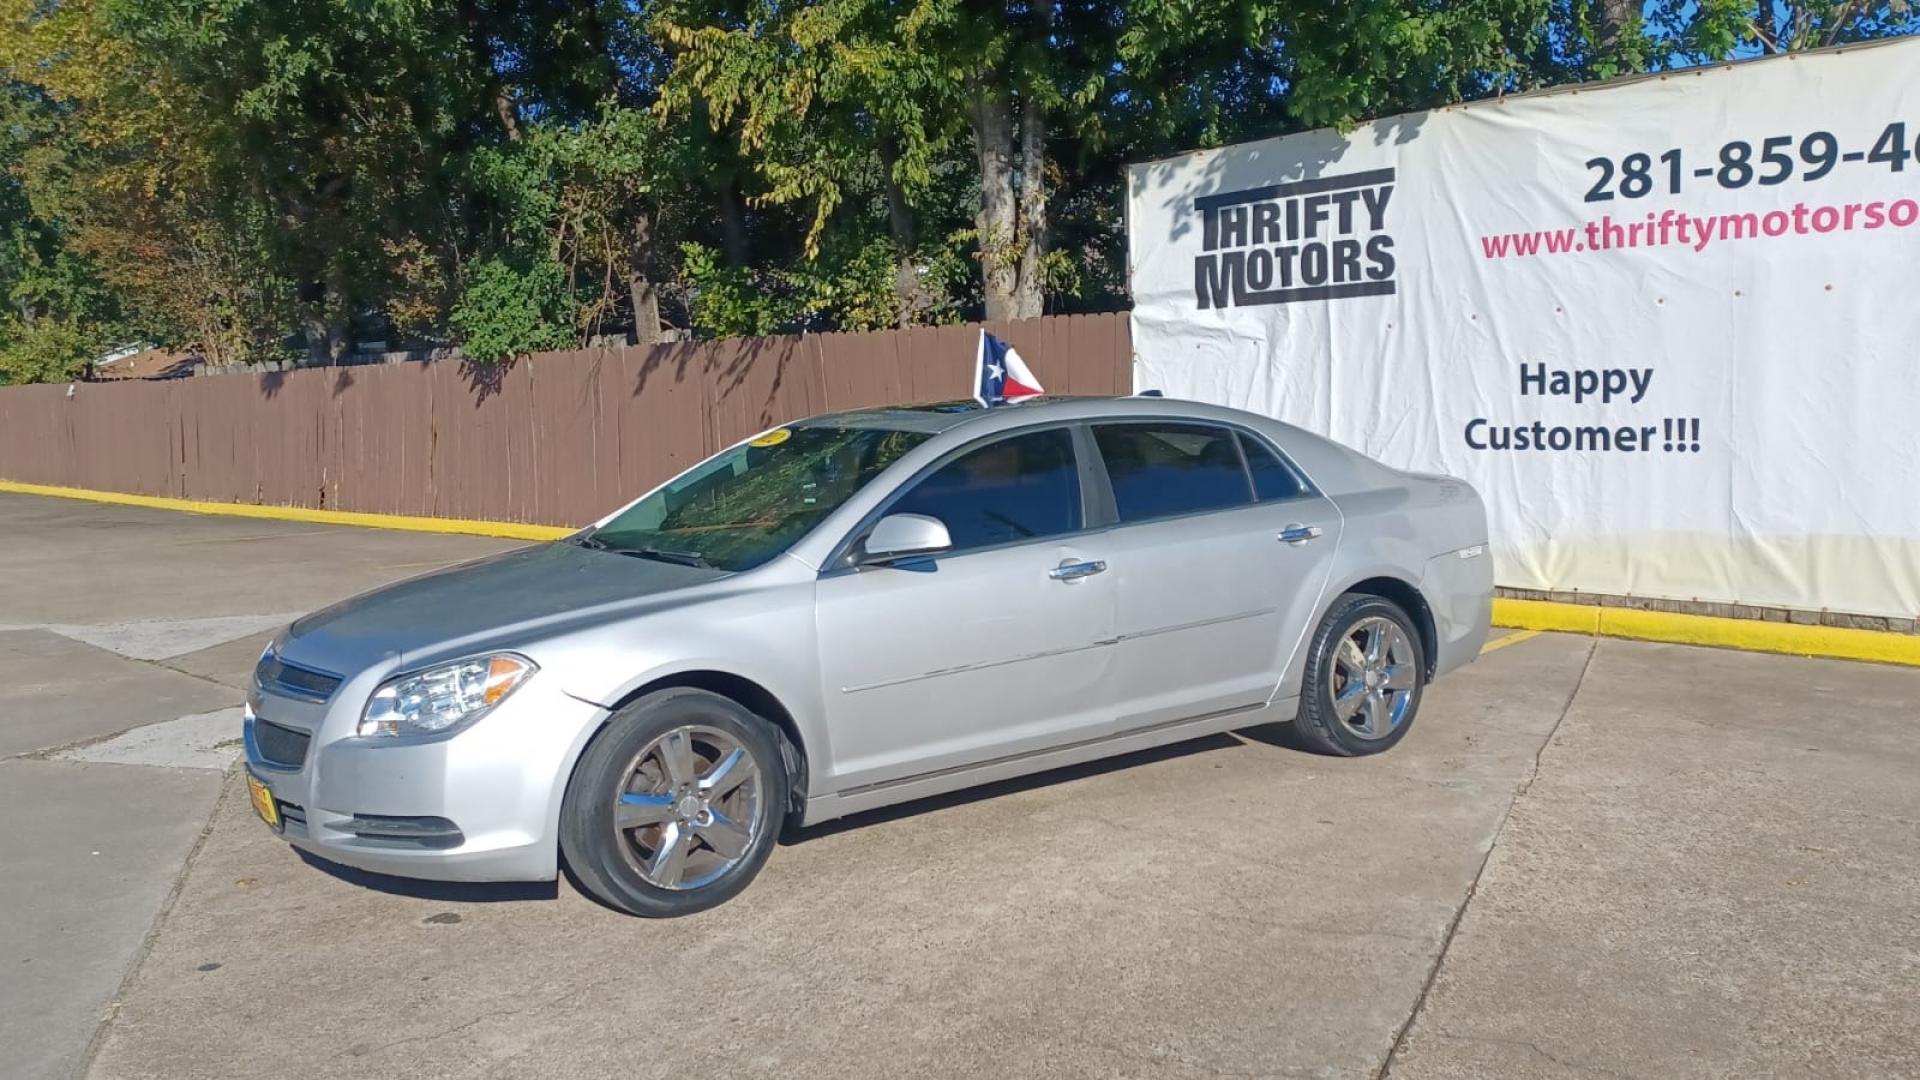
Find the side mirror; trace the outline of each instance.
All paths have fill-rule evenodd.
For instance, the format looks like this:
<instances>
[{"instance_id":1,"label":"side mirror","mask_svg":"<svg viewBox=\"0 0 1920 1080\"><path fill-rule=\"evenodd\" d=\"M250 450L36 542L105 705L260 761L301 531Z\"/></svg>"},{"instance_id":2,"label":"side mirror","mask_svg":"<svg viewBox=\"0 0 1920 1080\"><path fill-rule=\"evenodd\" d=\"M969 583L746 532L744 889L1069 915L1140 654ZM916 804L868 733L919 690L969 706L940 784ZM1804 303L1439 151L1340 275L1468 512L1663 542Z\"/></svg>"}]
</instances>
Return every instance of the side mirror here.
<instances>
[{"instance_id":1,"label":"side mirror","mask_svg":"<svg viewBox=\"0 0 1920 1080\"><path fill-rule=\"evenodd\" d=\"M927 515L900 513L885 516L877 522L860 546L858 562L862 564L881 564L908 557L932 554L950 549L952 542L948 529L939 519Z\"/></svg>"}]
</instances>

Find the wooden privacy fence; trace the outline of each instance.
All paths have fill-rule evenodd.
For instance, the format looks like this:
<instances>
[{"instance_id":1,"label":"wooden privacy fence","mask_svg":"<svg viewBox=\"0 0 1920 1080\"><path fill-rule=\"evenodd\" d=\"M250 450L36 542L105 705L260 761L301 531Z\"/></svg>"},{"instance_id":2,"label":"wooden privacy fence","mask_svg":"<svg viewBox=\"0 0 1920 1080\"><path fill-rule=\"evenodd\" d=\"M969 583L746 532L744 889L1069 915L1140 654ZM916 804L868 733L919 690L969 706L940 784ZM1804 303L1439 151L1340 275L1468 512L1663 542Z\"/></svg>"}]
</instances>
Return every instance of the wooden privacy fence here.
<instances>
[{"instance_id":1,"label":"wooden privacy fence","mask_svg":"<svg viewBox=\"0 0 1920 1080\"><path fill-rule=\"evenodd\" d=\"M0 388L0 478L23 482L210 501L272 504L378 513L571 525L588 522L719 449L761 429L813 414L883 404L970 397L977 325L858 334L830 334L537 354L502 368L480 369L448 361L147 381ZM1048 317L986 327L1015 345L1050 393L1125 394L1131 386L1131 344L1126 314Z\"/></svg>"}]
</instances>

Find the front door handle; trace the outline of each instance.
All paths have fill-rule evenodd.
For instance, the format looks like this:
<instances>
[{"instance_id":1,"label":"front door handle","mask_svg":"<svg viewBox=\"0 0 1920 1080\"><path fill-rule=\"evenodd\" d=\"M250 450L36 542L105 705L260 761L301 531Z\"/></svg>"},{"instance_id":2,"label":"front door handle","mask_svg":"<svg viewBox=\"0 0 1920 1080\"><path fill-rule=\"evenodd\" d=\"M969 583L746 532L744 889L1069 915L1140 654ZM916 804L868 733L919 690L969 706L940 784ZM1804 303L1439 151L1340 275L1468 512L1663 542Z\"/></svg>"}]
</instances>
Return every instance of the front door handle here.
<instances>
[{"instance_id":1,"label":"front door handle","mask_svg":"<svg viewBox=\"0 0 1920 1080\"><path fill-rule=\"evenodd\" d=\"M1277 539L1294 546L1300 546L1322 535L1323 529L1318 526L1294 524L1286 527L1278 535Z\"/></svg>"},{"instance_id":2,"label":"front door handle","mask_svg":"<svg viewBox=\"0 0 1920 1080\"><path fill-rule=\"evenodd\" d=\"M1056 580L1071 582L1103 572L1108 568L1104 561L1064 562L1049 571L1049 577Z\"/></svg>"}]
</instances>

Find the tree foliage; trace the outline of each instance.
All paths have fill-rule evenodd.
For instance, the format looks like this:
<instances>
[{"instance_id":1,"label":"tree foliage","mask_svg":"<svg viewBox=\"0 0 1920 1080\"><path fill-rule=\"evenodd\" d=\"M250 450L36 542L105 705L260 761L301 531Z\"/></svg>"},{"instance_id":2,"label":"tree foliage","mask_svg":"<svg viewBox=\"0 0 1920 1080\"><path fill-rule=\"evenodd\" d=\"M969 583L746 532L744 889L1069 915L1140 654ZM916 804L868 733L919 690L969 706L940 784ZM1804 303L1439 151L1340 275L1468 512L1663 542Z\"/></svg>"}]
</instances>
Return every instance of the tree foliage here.
<instances>
[{"instance_id":1,"label":"tree foliage","mask_svg":"<svg viewBox=\"0 0 1920 1080\"><path fill-rule=\"evenodd\" d=\"M139 340L193 349L217 363L334 358L364 343L459 344L480 361L597 340L869 328L1125 306L1123 166L1131 161L1514 90L1914 32L1920 23L1905 0L775 0L0 0L0 382L74 378L102 351Z\"/></svg>"}]
</instances>

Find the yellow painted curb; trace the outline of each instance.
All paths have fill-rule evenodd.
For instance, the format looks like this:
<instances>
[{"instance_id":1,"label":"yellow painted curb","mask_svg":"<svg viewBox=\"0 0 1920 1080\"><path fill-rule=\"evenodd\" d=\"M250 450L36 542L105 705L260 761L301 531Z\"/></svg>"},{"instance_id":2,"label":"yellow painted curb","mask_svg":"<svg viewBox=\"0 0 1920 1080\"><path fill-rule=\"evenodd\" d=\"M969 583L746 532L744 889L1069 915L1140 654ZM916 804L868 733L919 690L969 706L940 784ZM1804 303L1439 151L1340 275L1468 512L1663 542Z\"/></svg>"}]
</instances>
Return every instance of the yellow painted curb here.
<instances>
[{"instance_id":1,"label":"yellow painted curb","mask_svg":"<svg viewBox=\"0 0 1920 1080\"><path fill-rule=\"evenodd\" d=\"M1537 630L1520 630L1485 642L1479 655L1483 655L1536 637L1542 632Z\"/></svg>"},{"instance_id":2,"label":"yellow painted curb","mask_svg":"<svg viewBox=\"0 0 1920 1080\"><path fill-rule=\"evenodd\" d=\"M1920 635L1664 612L1541 601L1497 598L1493 602L1494 625L1531 630L1557 631L1661 642L1722 647L1763 652L1920 666Z\"/></svg>"},{"instance_id":3,"label":"yellow painted curb","mask_svg":"<svg viewBox=\"0 0 1920 1080\"><path fill-rule=\"evenodd\" d=\"M571 534L577 529L508 522L449 519L324 510L294 507L200 501L33 484L0 480L0 491L185 512L311 523L530 540L555 540Z\"/></svg>"}]
</instances>

